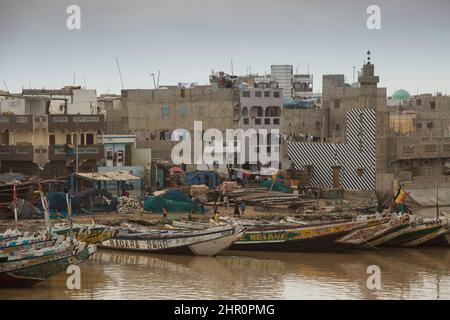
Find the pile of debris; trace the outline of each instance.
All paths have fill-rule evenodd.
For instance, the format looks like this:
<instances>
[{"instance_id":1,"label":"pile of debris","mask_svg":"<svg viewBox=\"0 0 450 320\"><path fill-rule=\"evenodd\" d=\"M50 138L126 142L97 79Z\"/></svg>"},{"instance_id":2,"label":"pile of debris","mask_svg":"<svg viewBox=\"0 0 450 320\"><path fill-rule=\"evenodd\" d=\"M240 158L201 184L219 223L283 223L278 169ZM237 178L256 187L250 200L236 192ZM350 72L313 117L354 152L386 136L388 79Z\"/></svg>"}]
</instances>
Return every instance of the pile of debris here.
<instances>
[{"instance_id":1,"label":"pile of debris","mask_svg":"<svg viewBox=\"0 0 450 320\"><path fill-rule=\"evenodd\" d=\"M118 213L127 214L142 214L144 213L144 209L141 203L137 198L129 197L119 197L118 200L117 211Z\"/></svg>"}]
</instances>

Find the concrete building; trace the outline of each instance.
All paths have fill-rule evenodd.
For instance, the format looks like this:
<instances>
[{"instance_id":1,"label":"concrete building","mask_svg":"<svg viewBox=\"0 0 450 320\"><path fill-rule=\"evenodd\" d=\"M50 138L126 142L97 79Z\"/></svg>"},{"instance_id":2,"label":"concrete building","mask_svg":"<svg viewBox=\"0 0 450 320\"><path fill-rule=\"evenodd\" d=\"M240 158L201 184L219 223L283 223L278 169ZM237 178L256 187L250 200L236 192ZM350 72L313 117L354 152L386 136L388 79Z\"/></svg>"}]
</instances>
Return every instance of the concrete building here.
<instances>
[{"instance_id":1,"label":"concrete building","mask_svg":"<svg viewBox=\"0 0 450 320\"><path fill-rule=\"evenodd\" d=\"M280 157L269 165L274 168L279 168L282 161L283 152L282 148L281 137L283 130L283 90L268 88L263 89L255 88L251 88L240 91L240 105L241 111L240 128L244 130L253 129L258 133L260 129L267 129L269 134L271 128L279 131L280 135L278 138L278 146L272 146L273 141L270 136L263 140L258 134L256 146L250 144L250 138L245 147L246 159L247 163L249 159L249 152L260 152L261 148L265 148L269 154L274 151L279 153ZM254 163L246 166L250 170L258 171L260 166Z\"/></svg>"},{"instance_id":2,"label":"concrete building","mask_svg":"<svg viewBox=\"0 0 450 320\"><path fill-rule=\"evenodd\" d=\"M386 107L387 101L386 88L378 88L379 77L375 75L375 68L370 59L370 52L366 62L363 67L359 77L357 86L346 86L344 75L323 75L323 89L322 112L316 111L316 118L309 122L309 126L316 128L316 133L321 138L314 141L321 141L321 146L294 145L290 149L290 158L295 157L294 162L298 166L303 166L302 161L307 161L307 157L303 157L302 152L306 150L329 151L334 149L336 154L320 155L322 163L320 169L317 174L322 175L315 178L316 183L325 183L330 185L332 181L334 186L344 185L357 188L366 189L378 186L377 180L381 180L385 174L391 173L389 161L389 150L391 146L389 140L389 112ZM374 145L374 152L365 152L364 148ZM360 157L356 156L355 145L360 145ZM366 147L356 138L358 137L367 139ZM359 136L354 134L355 130L360 132ZM338 175L331 179L329 174ZM341 173L339 166L345 169ZM373 155L374 167L371 166ZM363 161L368 161L366 167ZM352 124L352 128L346 127ZM317 118L321 116L322 121ZM354 170L358 171L356 176ZM323 122L326 126L321 126ZM373 131L373 135L368 133ZM351 141L346 140L351 137ZM350 162L354 166L349 166ZM386 188L386 183L382 188Z\"/></svg>"},{"instance_id":3,"label":"concrete building","mask_svg":"<svg viewBox=\"0 0 450 320\"><path fill-rule=\"evenodd\" d=\"M438 94L424 94L416 95L407 99L402 99L402 103L391 107L390 148L389 156L390 166L396 170L400 178L405 181L417 181L417 182L434 180L443 182L448 180L450 164L450 96ZM410 117L409 130L406 130L408 126L402 130L396 130L394 119L399 117L405 122L406 117Z\"/></svg>"},{"instance_id":4,"label":"concrete building","mask_svg":"<svg viewBox=\"0 0 450 320\"><path fill-rule=\"evenodd\" d=\"M293 65L271 65L271 76L275 79L277 84L277 88L282 88L284 97L293 97Z\"/></svg>"},{"instance_id":5,"label":"concrete building","mask_svg":"<svg viewBox=\"0 0 450 320\"><path fill-rule=\"evenodd\" d=\"M209 85L197 86L190 88L167 87L158 89L144 89L122 90L121 108L126 115L126 124L130 133L136 135L136 144L138 148L151 148L152 159L160 159L167 160L171 158L172 147L179 141L172 141L172 135L175 130L182 129L189 131L193 139L194 121L201 121L203 131L210 128L216 128L223 132L227 129L235 129L239 127L240 114L239 101L239 90L228 85L220 80Z\"/></svg>"},{"instance_id":6,"label":"concrete building","mask_svg":"<svg viewBox=\"0 0 450 320\"><path fill-rule=\"evenodd\" d=\"M313 93L313 76L310 74L297 74L293 75L293 97L296 99L309 99L313 98L314 94Z\"/></svg>"},{"instance_id":7,"label":"concrete building","mask_svg":"<svg viewBox=\"0 0 450 320\"><path fill-rule=\"evenodd\" d=\"M8 100L8 110L4 110L4 106L2 102L2 113L0 117L0 172L7 172L11 171L32 175L37 175L42 178L55 178L67 175L73 172L88 172L95 171L99 162L104 156L103 145L98 141L98 137L104 130L104 116L97 113L95 90L83 90L78 87L66 87L59 90L24 90L22 95L14 95L4 96L2 101Z\"/></svg>"}]
</instances>

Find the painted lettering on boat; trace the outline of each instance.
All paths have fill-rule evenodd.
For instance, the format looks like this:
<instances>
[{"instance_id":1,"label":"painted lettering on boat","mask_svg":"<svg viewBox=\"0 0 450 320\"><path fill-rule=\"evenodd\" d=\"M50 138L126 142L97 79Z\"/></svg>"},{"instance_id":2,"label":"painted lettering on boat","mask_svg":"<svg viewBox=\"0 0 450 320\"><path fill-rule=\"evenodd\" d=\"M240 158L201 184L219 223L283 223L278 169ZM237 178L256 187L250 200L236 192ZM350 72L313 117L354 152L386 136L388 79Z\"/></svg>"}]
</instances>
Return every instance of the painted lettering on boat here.
<instances>
[{"instance_id":1,"label":"painted lettering on boat","mask_svg":"<svg viewBox=\"0 0 450 320\"><path fill-rule=\"evenodd\" d=\"M168 247L167 242L166 240L148 240L147 243L147 248L150 249L163 249Z\"/></svg>"},{"instance_id":2,"label":"painted lettering on boat","mask_svg":"<svg viewBox=\"0 0 450 320\"><path fill-rule=\"evenodd\" d=\"M262 233L250 234L249 236L251 241L268 241L283 240L287 240L288 238L288 233L286 232L277 232L275 233Z\"/></svg>"},{"instance_id":3,"label":"painted lettering on boat","mask_svg":"<svg viewBox=\"0 0 450 320\"><path fill-rule=\"evenodd\" d=\"M134 249L138 249L140 248L139 243L137 240L128 240L114 239L110 239L110 245L113 247L125 248Z\"/></svg>"}]
</instances>

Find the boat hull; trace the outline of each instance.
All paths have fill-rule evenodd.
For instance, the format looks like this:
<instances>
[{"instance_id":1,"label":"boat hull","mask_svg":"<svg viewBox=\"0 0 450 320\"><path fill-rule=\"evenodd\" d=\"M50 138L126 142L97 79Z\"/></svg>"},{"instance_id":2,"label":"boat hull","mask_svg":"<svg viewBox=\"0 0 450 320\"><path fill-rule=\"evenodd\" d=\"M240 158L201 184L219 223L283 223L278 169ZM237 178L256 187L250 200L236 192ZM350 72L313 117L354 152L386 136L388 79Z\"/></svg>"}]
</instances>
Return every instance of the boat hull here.
<instances>
[{"instance_id":1,"label":"boat hull","mask_svg":"<svg viewBox=\"0 0 450 320\"><path fill-rule=\"evenodd\" d=\"M99 246L101 248L119 250L135 251L152 253L167 254L197 255L202 256L211 256L215 255L229 247L242 236L244 230L243 227L230 227L210 230L195 231L189 234L177 233L171 235L157 234L136 235L124 236L117 235L108 240L102 242Z\"/></svg>"},{"instance_id":2,"label":"boat hull","mask_svg":"<svg viewBox=\"0 0 450 320\"><path fill-rule=\"evenodd\" d=\"M93 253L92 249L87 247L81 250L74 249L47 256L41 256L29 259L10 262L5 262L0 265L0 270L6 270L1 272L0 273L0 287L25 287L32 286L51 277L66 271L68 266L74 264L78 264L86 260Z\"/></svg>"},{"instance_id":3,"label":"boat hull","mask_svg":"<svg viewBox=\"0 0 450 320\"><path fill-rule=\"evenodd\" d=\"M308 226L269 228L256 228L247 230L243 238L232 245L230 249L236 250L282 251L291 252L318 252L341 251L347 248L347 245L337 242L337 240L354 230L367 225L367 222L351 222L353 223L329 224L313 226Z\"/></svg>"},{"instance_id":4,"label":"boat hull","mask_svg":"<svg viewBox=\"0 0 450 320\"><path fill-rule=\"evenodd\" d=\"M425 225L408 226L410 227L405 228L403 232L399 235L384 243L383 246L390 246L394 247L403 246L414 246L414 242L415 243L419 244L419 239L423 238L425 239L429 236L438 231L443 227L439 224L433 224L429 225L423 224Z\"/></svg>"}]
</instances>

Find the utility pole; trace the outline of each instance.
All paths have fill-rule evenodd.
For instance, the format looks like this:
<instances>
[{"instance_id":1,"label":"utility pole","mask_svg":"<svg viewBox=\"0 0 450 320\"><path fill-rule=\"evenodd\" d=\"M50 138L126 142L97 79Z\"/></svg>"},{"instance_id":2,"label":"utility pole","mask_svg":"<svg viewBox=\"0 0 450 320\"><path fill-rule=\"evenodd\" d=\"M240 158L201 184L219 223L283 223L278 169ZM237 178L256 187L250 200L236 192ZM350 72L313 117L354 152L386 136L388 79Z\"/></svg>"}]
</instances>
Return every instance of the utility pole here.
<instances>
[{"instance_id":1,"label":"utility pole","mask_svg":"<svg viewBox=\"0 0 450 320\"><path fill-rule=\"evenodd\" d=\"M76 157L76 162L75 166L76 164L75 172L78 173L79 167L78 169L79 165L79 156L78 139L78 131L77 129L75 136L75 143L76 149L75 147Z\"/></svg>"},{"instance_id":2,"label":"utility pole","mask_svg":"<svg viewBox=\"0 0 450 320\"><path fill-rule=\"evenodd\" d=\"M160 70L158 70L157 84L157 88L159 89L159 85L160 75Z\"/></svg>"},{"instance_id":3,"label":"utility pole","mask_svg":"<svg viewBox=\"0 0 450 320\"><path fill-rule=\"evenodd\" d=\"M122 89L124 89L123 79L122 76L119 64L118 57L116 56L115 58L119 74L121 82Z\"/></svg>"},{"instance_id":4,"label":"utility pole","mask_svg":"<svg viewBox=\"0 0 450 320\"><path fill-rule=\"evenodd\" d=\"M439 194L438 183L436 183L436 218L439 219Z\"/></svg>"},{"instance_id":5,"label":"utility pole","mask_svg":"<svg viewBox=\"0 0 450 320\"><path fill-rule=\"evenodd\" d=\"M149 75L153 77L154 89L156 89L156 84L155 77L154 73L152 73Z\"/></svg>"}]
</instances>

